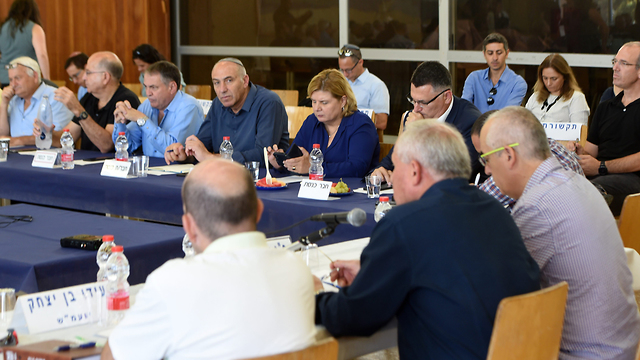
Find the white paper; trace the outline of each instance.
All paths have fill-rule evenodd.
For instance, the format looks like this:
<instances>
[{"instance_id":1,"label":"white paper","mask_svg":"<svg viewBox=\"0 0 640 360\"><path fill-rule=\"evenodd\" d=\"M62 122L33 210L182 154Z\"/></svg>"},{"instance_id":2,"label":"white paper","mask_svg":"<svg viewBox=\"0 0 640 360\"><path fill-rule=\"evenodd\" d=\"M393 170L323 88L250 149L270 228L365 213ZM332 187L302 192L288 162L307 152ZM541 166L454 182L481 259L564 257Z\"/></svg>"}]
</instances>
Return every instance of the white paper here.
<instances>
[{"instance_id":1,"label":"white paper","mask_svg":"<svg viewBox=\"0 0 640 360\"><path fill-rule=\"evenodd\" d=\"M57 151L45 150L38 150L35 154L32 163L32 167L50 168L54 168L59 154Z\"/></svg>"},{"instance_id":2,"label":"white paper","mask_svg":"<svg viewBox=\"0 0 640 360\"><path fill-rule=\"evenodd\" d=\"M106 160L103 164L101 171L101 176L113 177L122 178L127 178L132 164L130 161Z\"/></svg>"},{"instance_id":3,"label":"white paper","mask_svg":"<svg viewBox=\"0 0 640 360\"><path fill-rule=\"evenodd\" d=\"M305 198L319 200L328 200L332 184L332 181L322 181L305 179L301 181L300 189L298 195L299 198Z\"/></svg>"},{"instance_id":4,"label":"white paper","mask_svg":"<svg viewBox=\"0 0 640 360\"><path fill-rule=\"evenodd\" d=\"M555 140L566 141L572 141L579 140L582 124L572 123L543 122L542 124L545 130L547 137Z\"/></svg>"},{"instance_id":5,"label":"white paper","mask_svg":"<svg viewBox=\"0 0 640 360\"><path fill-rule=\"evenodd\" d=\"M174 164L176 165L171 165L152 167L149 168L149 173L151 174L153 170L153 175L157 175L163 173L173 174L184 173L189 173L193 168L195 164Z\"/></svg>"}]
</instances>

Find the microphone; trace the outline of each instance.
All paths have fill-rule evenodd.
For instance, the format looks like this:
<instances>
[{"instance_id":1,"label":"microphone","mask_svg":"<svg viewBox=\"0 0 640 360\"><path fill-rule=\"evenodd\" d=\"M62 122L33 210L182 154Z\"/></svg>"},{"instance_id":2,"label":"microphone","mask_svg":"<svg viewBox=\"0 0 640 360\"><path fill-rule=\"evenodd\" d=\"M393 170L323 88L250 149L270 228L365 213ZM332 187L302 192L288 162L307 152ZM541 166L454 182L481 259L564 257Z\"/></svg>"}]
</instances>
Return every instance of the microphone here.
<instances>
[{"instance_id":1,"label":"microphone","mask_svg":"<svg viewBox=\"0 0 640 360\"><path fill-rule=\"evenodd\" d=\"M366 221L366 212L360 208L356 208L348 212L330 213L315 215L310 218L311 221L319 221L324 222L328 224L349 224L353 226L358 227L362 226Z\"/></svg>"}]
</instances>

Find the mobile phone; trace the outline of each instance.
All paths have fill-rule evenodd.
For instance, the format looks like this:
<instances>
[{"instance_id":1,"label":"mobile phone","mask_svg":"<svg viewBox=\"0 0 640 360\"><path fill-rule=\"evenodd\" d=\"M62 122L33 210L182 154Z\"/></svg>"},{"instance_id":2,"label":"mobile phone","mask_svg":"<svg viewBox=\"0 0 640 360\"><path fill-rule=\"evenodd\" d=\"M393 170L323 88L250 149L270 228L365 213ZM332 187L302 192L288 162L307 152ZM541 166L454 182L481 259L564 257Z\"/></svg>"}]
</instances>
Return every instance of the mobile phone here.
<instances>
[{"instance_id":1,"label":"mobile phone","mask_svg":"<svg viewBox=\"0 0 640 360\"><path fill-rule=\"evenodd\" d=\"M91 158L83 159L83 161L95 161L106 160L113 159L113 157L107 156L104 156L100 157L95 157Z\"/></svg>"},{"instance_id":2,"label":"mobile phone","mask_svg":"<svg viewBox=\"0 0 640 360\"><path fill-rule=\"evenodd\" d=\"M85 250L94 251L98 250L102 244L102 238L101 236L85 234L80 234L62 238L60 241L61 247L81 249Z\"/></svg>"},{"instance_id":3,"label":"mobile phone","mask_svg":"<svg viewBox=\"0 0 640 360\"><path fill-rule=\"evenodd\" d=\"M284 165L283 163L285 160L299 157L303 155L301 151L298 146L294 143L290 147L287 153L277 152L273 153L279 166L283 167Z\"/></svg>"}]
</instances>

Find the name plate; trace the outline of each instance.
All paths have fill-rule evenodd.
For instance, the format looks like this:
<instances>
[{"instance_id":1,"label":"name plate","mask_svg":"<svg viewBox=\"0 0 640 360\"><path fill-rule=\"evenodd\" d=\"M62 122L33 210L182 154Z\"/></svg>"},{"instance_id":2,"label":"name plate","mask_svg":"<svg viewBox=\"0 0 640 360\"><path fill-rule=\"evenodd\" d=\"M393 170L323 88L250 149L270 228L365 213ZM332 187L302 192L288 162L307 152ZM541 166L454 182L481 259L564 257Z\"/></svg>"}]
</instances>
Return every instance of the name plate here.
<instances>
[{"instance_id":1,"label":"name plate","mask_svg":"<svg viewBox=\"0 0 640 360\"><path fill-rule=\"evenodd\" d=\"M101 171L101 176L115 177L120 178L127 178L130 171L131 165L132 163L129 161L106 160L103 164Z\"/></svg>"},{"instance_id":2,"label":"name plate","mask_svg":"<svg viewBox=\"0 0 640 360\"><path fill-rule=\"evenodd\" d=\"M543 122L542 123L545 130L547 137L555 140L566 141L575 141L576 139L580 139L581 131L582 124L572 123Z\"/></svg>"},{"instance_id":3,"label":"name plate","mask_svg":"<svg viewBox=\"0 0 640 360\"><path fill-rule=\"evenodd\" d=\"M283 249L292 244L291 238L288 234L283 236L268 238L266 239L267 245L268 247L276 249Z\"/></svg>"},{"instance_id":4,"label":"name plate","mask_svg":"<svg viewBox=\"0 0 640 360\"><path fill-rule=\"evenodd\" d=\"M59 159L59 153L54 150L37 150L32 163L32 167L49 168L53 168L60 163Z\"/></svg>"},{"instance_id":5,"label":"name plate","mask_svg":"<svg viewBox=\"0 0 640 360\"><path fill-rule=\"evenodd\" d=\"M322 181L305 179L301 181L301 183L298 195L299 198L305 198L319 200L328 200L329 194L331 189L332 183L331 181Z\"/></svg>"},{"instance_id":6,"label":"name plate","mask_svg":"<svg viewBox=\"0 0 640 360\"><path fill-rule=\"evenodd\" d=\"M33 334L95 322L99 320L100 312L106 301L106 282L102 283L96 282L26 295L18 297L11 326L15 328Z\"/></svg>"}]
</instances>

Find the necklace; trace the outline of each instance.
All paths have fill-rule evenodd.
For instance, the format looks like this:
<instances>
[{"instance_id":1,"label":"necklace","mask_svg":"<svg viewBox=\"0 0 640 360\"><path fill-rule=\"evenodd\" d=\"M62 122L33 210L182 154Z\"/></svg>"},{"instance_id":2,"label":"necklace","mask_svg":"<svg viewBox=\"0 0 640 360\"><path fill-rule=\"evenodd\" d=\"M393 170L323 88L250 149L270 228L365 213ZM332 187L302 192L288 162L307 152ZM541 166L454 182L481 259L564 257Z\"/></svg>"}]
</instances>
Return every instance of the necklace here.
<instances>
[{"instance_id":1,"label":"necklace","mask_svg":"<svg viewBox=\"0 0 640 360\"><path fill-rule=\"evenodd\" d=\"M329 139L336 135L338 130L339 130L339 125L338 127L334 132L333 134L329 135Z\"/></svg>"}]
</instances>

